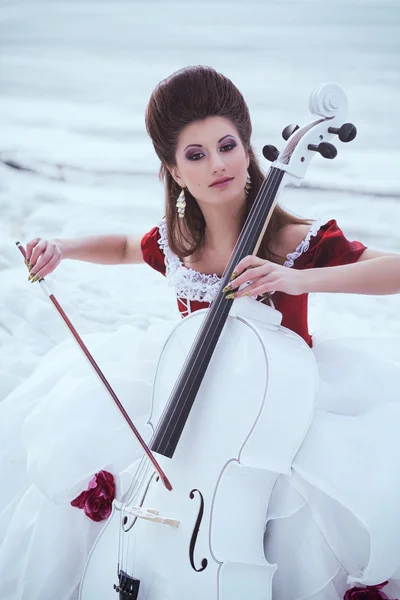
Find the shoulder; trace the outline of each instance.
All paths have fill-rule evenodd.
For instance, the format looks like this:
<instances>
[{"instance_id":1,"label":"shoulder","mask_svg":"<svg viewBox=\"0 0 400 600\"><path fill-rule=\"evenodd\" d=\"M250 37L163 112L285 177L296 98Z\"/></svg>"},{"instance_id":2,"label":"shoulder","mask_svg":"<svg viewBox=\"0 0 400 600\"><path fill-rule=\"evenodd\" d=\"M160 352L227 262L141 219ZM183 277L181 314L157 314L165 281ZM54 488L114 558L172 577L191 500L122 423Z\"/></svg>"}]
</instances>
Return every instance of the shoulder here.
<instances>
[{"instance_id":1,"label":"shoulder","mask_svg":"<svg viewBox=\"0 0 400 600\"><path fill-rule=\"evenodd\" d=\"M308 224L288 224L281 228L278 233L274 246L274 252L284 257L296 251L298 247L309 235L314 223Z\"/></svg>"},{"instance_id":2,"label":"shoulder","mask_svg":"<svg viewBox=\"0 0 400 600\"><path fill-rule=\"evenodd\" d=\"M166 269L165 263L164 248L166 244L166 233L163 228L162 221L159 225L154 227L143 236L140 242L143 260L153 268L165 275Z\"/></svg>"},{"instance_id":3,"label":"shoulder","mask_svg":"<svg viewBox=\"0 0 400 600\"><path fill-rule=\"evenodd\" d=\"M152 249L156 248L161 249L166 245L167 237L167 233L165 217L163 217L159 223L143 235L141 242L142 246L142 249L146 248L150 248Z\"/></svg>"},{"instance_id":4,"label":"shoulder","mask_svg":"<svg viewBox=\"0 0 400 600\"><path fill-rule=\"evenodd\" d=\"M307 268L336 266L349 264L357 261L365 250L366 246L357 240L351 241L345 235L335 219L331 219L322 225L316 220L312 225L304 243L300 244L300 252L296 252L291 256L292 262L296 259L296 264L297 268Z\"/></svg>"},{"instance_id":5,"label":"shoulder","mask_svg":"<svg viewBox=\"0 0 400 600\"><path fill-rule=\"evenodd\" d=\"M158 242L160 238L160 231L157 225L150 230L141 237L141 243L142 251L153 250L158 247Z\"/></svg>"}]
</instances>

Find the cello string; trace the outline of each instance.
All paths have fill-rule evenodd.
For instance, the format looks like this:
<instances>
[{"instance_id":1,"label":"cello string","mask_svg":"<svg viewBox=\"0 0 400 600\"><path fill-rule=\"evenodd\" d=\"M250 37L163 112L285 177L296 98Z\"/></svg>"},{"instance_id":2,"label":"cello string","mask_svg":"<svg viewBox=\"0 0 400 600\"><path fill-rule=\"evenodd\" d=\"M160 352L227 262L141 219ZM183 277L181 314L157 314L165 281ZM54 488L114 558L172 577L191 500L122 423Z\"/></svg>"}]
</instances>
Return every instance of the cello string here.
<instances>
[{"instance_id":1,"label":"cello string","mask_svg":"<svg viewBox=\"0 0 400 600\"><path fill-rule=\"evenodd\" d=\"M212 338L208 339L210 330L214 330L218 326L224 317L223 313L220 309L221 303L225 301L225 298L219 297L217 300L218 305L210 321L208 328L200 341L199 356L202 357L210 348L214 342ZM168 433L169 435L168 442L172 439L175 434L176 428L180 418L185 408L185 403L179 409L179 402L176 402L172 409L168 423L164 428L164 432L161 438L160 442L164 441ZM265 187L269 186L274 189L268 191L273 193L273 198L275 199L279 190L280 181L285 173L277 169L272 174ZM189 393L194 384L193 371L197 366L197 372L205 361L205 358L201 358L191 363L188 368L189 373L186 372L186 378L189 382L189 388L185 387L185 391ZM260 215L263 211L263 206L264 202L258 202L255 208L254 213L249 220L249 224L245 229L253 227L252 223L260 220ZM236 255L239 251L239 247L243 253L243 246L247 245L249 233L243 242L239 246ZM169 426L172 420L174 420L171 432ZM178 417L176 416L179 410ZM193 382L191 386L190 382Z\"/></svg>"},{"instance_id":2,"label":"cello string","mask_svg":"<svg viewBox=\"0 0 400 600\"><path fill-rule=\"evenodd\" d=\"M123 561L125 556L127 560L127 553L124 546L125 532L123 528L124 511L127 506L134 504L138 496L141 485L146 476L148 471L145 466L149 464L143 456L132 479L131 483L123 497L121 509L121 522L119 540L120 554ZM158 425L152 439L154 438L161 424L169 406L168 402L167 402L158 421ZM265 178L260 189L260 195L267 187L267 178Z\"/></svg>"},{"instance_id":3,"label":"cello string","mask_svg":"<svg viewBox=\"0 0 400 600\"><path fill-rule=\"evenodd\" d=\"M205 357L214 341L213 336L209 339L208 331L214 330L218 327L225 316L224 310L220 311L221 303L225 301L225 298L220 297L219 302L208 327L203 333L203 337L200 341L200 348L197 348L200 358L188 366L189 374L186 370L186 378L189 383L189 388L186 386L181 392L185 391L188 395L193 387L194 383L193 371L201 369L206 359ZM186 406L183 404L179 409L179 401L172 407L167 425L165 425L163 435L161 436L160 443L164 441L169 434L169 442L175 434L177 424ZM259 213L263 211L263 201L256 204L254 212L249 220L249 225L245 228L250 228L254 227L254 222L259 221ZM271 176L266 181L264 188L269 187L275 188L275 184L279 178L274 170ZM247 243L249 235L247 235L239 245L235 255L246 252L244 247ZM174 423L171 430L170 425L173 420ZM276 196L276 190L273 189L274 197ZM189 382L193 382L191 387ZM178 410L180 414L177 416ZM264 193L264 189L261 192Z\"/></svg>"},{"instance_id":4,"label":"cello string","mask_svg":"<svg viewBox=\"0 0 400 600\"><path fill-rule=\"evenodd\" d=\"M172 413L166 426L163 422L168 410L171 408L169 403L167 402L165 406L160 419L159 419L155 434L154 433L153 440L160 431L161 426L164 426L164 434L161 438L161 442L163 442L167 433L168 428L171 421L175 416L173 409ZM259 195L262 195L264 192L264 188L268 187L269 180L267 176L264 180L260 188ZM188 369L187 378L191 377L193 369L196 365L192 364ZM235 254L237 254L241 251L241 247L247 242L244 239L239 245ZM203 357L202 359L203 353L198 352L200 357L196 363L198 365L202 365ZM213 320L210 325L209 330L216 326ZM255 214L254 218L251 218L250 222L255 221L258 215L259 214ZM255 201L256 207L259 203ZM173 389L171 396L175 393ZM218 311L219 306L216 310ZM204 338L206 335L204 333ZM196 339L194 343L196 343ZM177 387L178 381L176 385ZM176 404L175 409L176 411Z\"/></svg>"},{"instance_id":5,"label":"cello string","mask_svg":"<svg viewBox=\"0 0 400 600\"><path fill-rule=\"evenodd\" d=\"M121 511L120 518L119 542L119 547L120 553L118 557L118 564L120 569L123 570L125 569L124 557L125 535L122 535L124 523L123 523L125 516L123 508Z\"/></svg>"},{"instance_id":6,"label":"cello string","mask_svg":"<svg viewBox=\"0 0 400 600\"><path fill-rule=\"evenodd\" d=\"M141 491L146 484L147 479L151 471L151 467L145 459L145 456L141 467L141 471L139 472L136 487L132 491L128 489L129 495L127 502L124 504L130 504L137 499L141 492Z\"/></svg>"},{"instance_id":7,"label":"cello string","mask_svg":"<svg viewBox=\"0 0 400 600\"><path fill-rule=\"evenodd\" d=\"M126 532L123 525L124 518L135 518L135 516L131 514L125 515L125 510L130 502L132 497L129 497L128 501L122 503L121 508L121 514L119 536L119 550L118 561L121 566L121 568L127 572L127 566L129 558L129 541L131 536L128 536L128 546L125 551L125 542ZM124 495L124 499L131 490L131 487L136 483L136 488L132 495L133 496L132 501L134 502L137 497L138 497L141 485L149 471L151 466L145 455L141 459L141 460L135 475L127 491ZM144 475L139 474L138 472L143 470L143 466L145 470Z\"/></svg>"},{"instance_id":8,"label":"cello string","mask_svg":"<svg viewBox=\"0 0 400 600\"><path fill-rule=\"evenodd\" d=\"M131 501L139 495L142 486L147 475L150 470L150 465L145 456L144 455L141 459L135 474L127 491L125 492L123 502L124 507L128 505Z\"/></svg>"},{"instance_id":9,"label":"cello string","mask_svg":"<svg viewBox=\"0 0 400 600\"><path fill-rule=\"evenodd\" d=\"M249 232L246 237L238 245L235 255L240 254L243 250L243 246L246 246L252 230L260 219L260 213L262 213L265 202L262 198L263 193L272 192L274 200L279 192L280 183L279 179L282 172L278 169L274 169L270 177L264 179L259 191L260 200L253 205L254 209L251 213L246 228ZM123 503L125 508L134 499L133 496L137 497L143 482L150 469L150 464L143 455L135 475L127 491L124 495L124 499ZM215 310L215 318L211 322L205 334L203 339L208 336L209 331L215 328L216 324L219 325L223 316L223 311L219 310L225 298L221 296L217 299L217 307ZM121 510L121 517L120 540L122 536L122 560L125 556L129 562L130 535L128 541L128 545L126 553L124 551L124 541L125 535L122 535L123 510ZM152 441L160 429L164 417L169 407L168 401L158 421L156 430L152 437ZM164 440L166 435L166 431L173 417L176 417L177 403L173 409L164 434L161 439ZM189 377L191 376L196 365L192 364L189 368ZM184 407L184 405L179 412L177 419L181 417ZM214 340L210 339L207 349L208 350ZM175 427L170 434L170 439L174 435ZM131 561L133 566L134 562L135 550ZM201 366L204 362L204 358L199 360ZM203 346L206 344L204 340Z\"/></svg>"},{"instance_id":10,"label":"cello string","mask_svg":"<svg viewBox=\"0 0 400 600\"><path fill-rule=\"evenodd\" d=\"M269 177L267 176L264 180L260 188L259 195L262 195L267 192L270 191L274 192L274 198L277 194L276 185L281 174L280 170L275 169ZM256 223L260 221L260 215L263 211L263 206L266 202L255 202L254 210L250 216L249 223L245 228L252 228ZM150 441L150 445L160 430L163 419L171 405L167 402L158 421L156 430ZM177 405L175 405L165 429L164 436L160 439L164 440L166 436L168 426L176 415ZM218 320L218 326L223 315L219 314L223 311L218 311L219 307L215 310L219 312L211 323L209 329L214 329L216 325L215 321ZM130 502L133 494L132 485L139 480L135 478L124 497L128 496L126 503ZM243 246L248 243L246 238L239 245L235 254L242 252L243 254ZM192 364L189 370L189 376L191 379L196 364ZM219 297L219 305L226 301L225 298ZM204 358L200 358L199 362L201 367L204 361ZM181 415L184 408L183 406L179 413L178 420ZM206 352L213 341L212 339L205 351ZM203 357L203 352L201 352L199 357ZM170 438L174 433L175 429L173 429ZM270 186L272 190L266 189ZM204 339L203 347L206 341Z\"/></svg>"}]
</instances>

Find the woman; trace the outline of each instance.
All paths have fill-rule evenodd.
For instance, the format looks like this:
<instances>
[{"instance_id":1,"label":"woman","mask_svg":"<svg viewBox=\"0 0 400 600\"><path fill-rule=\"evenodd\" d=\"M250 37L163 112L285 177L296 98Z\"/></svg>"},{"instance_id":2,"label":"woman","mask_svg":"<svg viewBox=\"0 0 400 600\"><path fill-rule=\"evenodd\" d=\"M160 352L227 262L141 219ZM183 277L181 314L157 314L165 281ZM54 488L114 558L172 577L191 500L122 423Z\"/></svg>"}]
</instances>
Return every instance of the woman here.
<instances>
[{"instance_id":1,"label":"woman","mask_svg":"<svg viewBox=\"0 0 400 600\"><path fill-rule=\"evenodd\" d=\"M344 340L313 344L307 325L307 293L312 292L341 292L367 294L400 293L400 255L384 253L347 240L334 220L321 224L294 216L276 206L257 257L246 257L239 264L226 297L249 294L261 302L272 290L275 307L283 314L282 324L296 332L311 346L319 366L320 383L314 419L294 463L291 476L280 475L267 511L265 550L267 561L279 565L273 581L273 600L337 600L346 597L394 598L400 596L400 531L400 477L397 466L399 451L400 402L397 396L400 380L399 364L381 356L381 348L370 354ZM87 554L108 513L107 506L86 501L100 485L110 499L115 478L117 498L123 494L133 458L132 435L95 379L88 373L72 343L66 342L50 352L33 375L3 402L0 422L8 423L0 472L11 481L1 501L0 591L2 599L69 600L75 595ZM264 177L250 145L251 123L245 100L230 80L206 66L181 69L156 87L146 110L146 126L161 164L161 173L166 189L166 217L143 237L104 236L74 240L32 240L26 247L32 278L48 276L63 259L119 264L145 262L164 275L174 287L181 317L210 304L219 288L220 279ZM113 385L139 429L144 425L149 409L154 368L165 334L158 327L144 334L126 326L113 335L88 336L97 362L111 374Z\"/></svg>"}]
</instances>

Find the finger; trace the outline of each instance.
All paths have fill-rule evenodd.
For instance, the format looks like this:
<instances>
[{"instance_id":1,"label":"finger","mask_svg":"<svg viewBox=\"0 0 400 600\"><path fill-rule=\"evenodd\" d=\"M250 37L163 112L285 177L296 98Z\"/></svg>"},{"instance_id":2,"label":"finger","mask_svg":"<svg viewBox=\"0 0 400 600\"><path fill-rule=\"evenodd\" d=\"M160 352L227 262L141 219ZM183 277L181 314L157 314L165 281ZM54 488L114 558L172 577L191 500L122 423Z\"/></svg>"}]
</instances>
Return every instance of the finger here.
<instances>
[{"instance_id":1,"label":"finger","mask_svg":"<svg viewBox=\"0 0 400 600\"><path fill-rule=\"evenodd\" d=\"M277 286L278 285L276 281L267 281L257 286L252 290L252 295L256 295L257 296L265 294L268 294L276 290Z\"/></svg>"},{"instance_id":2,"label":"finger","mask_svg":"<svg viewBox=\"0 0 400 600\"><path fill-rule=\"evenodd\" d=\"M36 274L37 274L38 270L41 269L52 259L53 255L55 255L55 251L54 247L48 246L44 252L39 256L35 264L31 269L31 273Z\"/></svg>"},{"instance_id":3,"label":"finger","mask_svg":"<svg viewBox=\"0 0 400 600\"><path fill-rule=\"evenodd\" d=\"M242 289L235 293L235 298L252 295L250 296L252 296L256 295L255 290L259 288L262 284L263 279L259 279L255 282L253 282L246 286L242 288Z\"/></svg>"},{"instance_id":4,"label":"finger","mask_svg":"<svg viewBox=\"0 0 400 600\"><path fill-rule=\"evenodd\" d=\"M54 256L53 256L51 260L38 271L37 270L36 276L40 278L46 277L49 274L58 266L61 261L60 257Z\"/></svg>"},{"instance_id":5,"label":"finger","mask_svg":"<svg viewBox=\"0 0 400 600\"><path fill-rule=\"evenodd\" d=\"M260 284L259 280L258 282L251 282L240 290L236 292L226 294L225 298L229 299L238 298L248 296L253 296L253 291L256 287L260 285Z\"/></svg>"},{"instance_id":6,"label":"finger","mask_svg":"<svg viewBox=\"0 0 400 600\"><path fill-rule=\"evenodd\" d=\"M233 290L239 288L243 284L250 280L250 281L254 281L260 277L267 275L269 270L269 266L264 263L260 266L256 267L251 267L248 269L241 275L236 278L226 286L225 290Z\"/></svg>"},{"instance_id":7,"label":"finger","mask_svg":"<svg viewBox=\"0 0 400 600\"><path fill-rule=\"evenodd\" d=\"M27 243L25 250L26 254L26 258L30 263L31 254L33 249L36 245L42 239L39 237L37 238L35 238Z\"/></svg>"},{"instance_id":8,"label":"finger","mask_svg":"<svg viewBox=\"0 0 400 600\"><path fill-rule=\"evenodd\" d=\"M31 254L30 263L33 268L36 264L37 260L39 256L43 251L46 248L47 242L46 240L40 240L36 245L33 250Z\"/></svg>"},{"instance_id":9,"label":"finger","mask_svg":"<svg viewBox=\"0 0 400 600\"><path fill-rule=\"evenodd\" d=\"M276 278L270 275L261 278L245 287L241 290L235 293L235 298L246 296L251 294L252 297L255 297L264 293L268 292L272 290L275 283Z\"/></svg>"},{"instance_id":10,"label":"finger","mask_svg":"<svg viewBox=\"0 0 400 600\"><path fill-rule=\"evenodd\" d=\"M232 277L235 275L235 278L243 272L250 267L254 267L259 266L263 264L267 261L253 255L248 255L240 261L234 270Z\"/></svg>"}]
</instances>

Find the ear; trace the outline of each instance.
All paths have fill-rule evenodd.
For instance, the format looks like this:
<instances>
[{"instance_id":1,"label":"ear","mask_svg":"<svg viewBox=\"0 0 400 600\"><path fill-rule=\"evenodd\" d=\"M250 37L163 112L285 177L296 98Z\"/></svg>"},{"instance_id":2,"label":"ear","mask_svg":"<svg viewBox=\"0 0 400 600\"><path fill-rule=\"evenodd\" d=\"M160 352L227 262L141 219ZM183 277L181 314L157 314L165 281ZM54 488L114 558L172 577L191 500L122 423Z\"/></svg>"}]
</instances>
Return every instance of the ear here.
<instances>
[{"instance_id":1,"label":"ear","mask_svg":"<svg viewBox=\"0 0 400 600\"><path fill-rule=\"evenodd\" d=\"M174 166L170 168L169 169L169 170L172 176L176 183L182 187L185 187L185 185L179 173L178 167Z\"/></svg>"}]
</instances>

